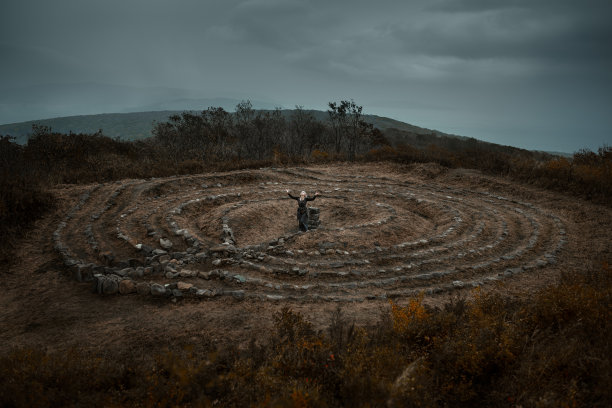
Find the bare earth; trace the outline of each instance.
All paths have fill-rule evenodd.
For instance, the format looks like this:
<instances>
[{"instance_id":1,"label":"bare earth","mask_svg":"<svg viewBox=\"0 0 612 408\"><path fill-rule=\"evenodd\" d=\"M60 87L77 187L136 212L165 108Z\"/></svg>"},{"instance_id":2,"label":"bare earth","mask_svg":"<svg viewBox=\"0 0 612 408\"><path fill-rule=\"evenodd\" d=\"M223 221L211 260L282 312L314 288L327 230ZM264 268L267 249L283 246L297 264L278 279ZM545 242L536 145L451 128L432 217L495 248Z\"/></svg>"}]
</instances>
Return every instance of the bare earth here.
<instances>
[{"instance_id":1,"label":"bare earth","mask_svg":"<svg viewBox=\"0 0 612 408\"><path fill-rule=\"evenodd\" d=\"M428 303L436 306L457 295L469 296L473 286L523 297L558 278L561 273L594 267L612 255L612 209L470 170L448 170L432 164L404 166L388 164L366 164L249 170L80 186L60 186L54 192L59 199L58 207L38 222L19 246L18 265L0 274L0 347L3 354L14 348L24 346L63 350L73 347L96 350L122 350L139 353L202 341L247 343L253 337L265 342L272 324L272 314L285 306L301 312L320 329L328 325L331 313L339 304L357 324L373 324L389 307L389 299L403 305L411 296L424 292ZM71 258L111 275L130 261L147 269L143 276L132 276L134 283L193 284L191 291L183 290L183 299L147 294L101 295L92 292L92 282L77 282L61 253L53 248L60 240ZM320 208L321 228L297 234L296 203L285 195L286 187L296 194L302 190L322 195L309 205ZM158 250L163 236L173 243L165 262L137 248L140 243ZM233 231L236 253L209 250L223 242L223 223Z\"/></svg>"}]
</instances>

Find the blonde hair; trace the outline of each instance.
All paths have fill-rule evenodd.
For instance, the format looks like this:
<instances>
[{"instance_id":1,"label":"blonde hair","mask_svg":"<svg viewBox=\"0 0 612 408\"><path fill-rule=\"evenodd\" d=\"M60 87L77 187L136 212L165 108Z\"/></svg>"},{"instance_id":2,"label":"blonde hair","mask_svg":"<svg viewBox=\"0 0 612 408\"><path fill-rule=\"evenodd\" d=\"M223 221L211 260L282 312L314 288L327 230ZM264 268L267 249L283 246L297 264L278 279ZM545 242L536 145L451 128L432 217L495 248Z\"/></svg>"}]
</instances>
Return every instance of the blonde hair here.
<instances>
[{"instance_id":1,"label":"blonde hair","mask_svg":"<svg viewBox=\"0 0 612 408\"><path fill-rule=\"evenodd\" d=\"M300 195L306 195L306 192L305 191L301 191Z\"/></svg>"}]
</instances>

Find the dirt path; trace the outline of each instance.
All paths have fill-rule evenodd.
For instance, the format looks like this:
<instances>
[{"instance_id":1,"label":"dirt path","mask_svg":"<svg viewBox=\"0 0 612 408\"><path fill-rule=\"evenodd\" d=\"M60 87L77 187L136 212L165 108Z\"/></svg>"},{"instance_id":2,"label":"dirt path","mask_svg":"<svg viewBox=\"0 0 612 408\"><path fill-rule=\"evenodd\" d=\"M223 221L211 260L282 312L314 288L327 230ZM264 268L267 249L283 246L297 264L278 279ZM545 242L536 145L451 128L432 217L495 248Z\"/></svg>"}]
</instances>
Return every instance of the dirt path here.
<instances>
[{"instance_id":1,"label":"dirt path","mask_svg":"<svg viewBox=\"0 0 612 408\"><path fill-rule=\"evenodd\" d=\"M475 285L520 296L553 281L561 272L587 268L612 256L612 211L608 208L467 170L447 170L434 165L401 166L368 164L253 170L58 188L59 208L40 221L20 246L20 265L0 275L1 348L5 351L20 345L64 349L71 346L106 349L147 350L200 341L245 343L253 336L264 339L271 325L272 314L285 305L302 312L319 327L327 326L330 313L340 304L358 324L372 323L388 306L388 298L401 304L412 295L425 291L427 303L438 304L457 294L468 294ZM303 234L296 233L295 202L286 197L285 188L321 192L322 196L310 204L320 208L321 227ZM160 238L170 240L172 248L162 251ZM92 293L92 281L107 295Z\"/></svg>"}]
</instances>

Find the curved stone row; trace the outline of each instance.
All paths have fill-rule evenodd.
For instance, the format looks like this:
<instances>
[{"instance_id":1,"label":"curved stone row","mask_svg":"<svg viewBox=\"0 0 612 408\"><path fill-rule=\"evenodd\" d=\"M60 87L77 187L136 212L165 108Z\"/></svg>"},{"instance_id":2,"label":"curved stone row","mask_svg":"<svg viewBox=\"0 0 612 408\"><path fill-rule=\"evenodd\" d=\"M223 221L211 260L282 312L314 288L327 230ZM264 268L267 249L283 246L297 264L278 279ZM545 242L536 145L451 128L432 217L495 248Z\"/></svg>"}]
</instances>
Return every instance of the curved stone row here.
<instances>
[{"instance_id":1,"label":"curved stone row","mask_svg":"<svg viewBox=\"0 0 612 408\"><path fill-rule=\"evenodd\" d=\"M93 281L93 291L105 295L134 293L178 299L184 296L207 298L230 296L239 299L326 301L360 301L407 296L423 291L430 294L482 285L554 264L567 239L562 221L557 216L543 212L532 204L489 193L406 182L357 174L335 175L307 169L270 169L133 181L117 186L111 184L95 186L83 195L53 233L55 247L77 281ZM244 245L233 227L242 222L236 212L269 208L274 211L287 208L286 218L294 216L294 203L285 203L284 187L302 186L305 180L323 192L319 229L303 234L296 230L285 230L256 244ZM338 226L325 217L326 205L337 209L356 208L364 213L365 218ZM411 220L431 228L407 240L394 231L408 231ZM205 233L195 220L205 216L210 224ZM388 240L382 244L369 237L381 236Z\"/></svg>"}]
</instances>

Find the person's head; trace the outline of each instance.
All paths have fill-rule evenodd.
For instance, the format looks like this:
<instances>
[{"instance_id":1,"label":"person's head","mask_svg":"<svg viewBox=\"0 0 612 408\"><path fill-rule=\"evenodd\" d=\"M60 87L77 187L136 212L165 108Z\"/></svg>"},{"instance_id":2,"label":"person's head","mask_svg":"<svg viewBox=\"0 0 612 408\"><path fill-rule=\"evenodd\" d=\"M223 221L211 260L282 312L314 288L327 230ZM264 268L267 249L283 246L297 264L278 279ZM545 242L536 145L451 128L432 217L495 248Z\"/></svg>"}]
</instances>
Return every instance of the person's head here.
<instances>
[{"instance_id":1,"label":"person's head","mask_svg":"<svg viewBox=\"0 0 612 408\"><path fill-rule=\"evenodd\" d=\"M305 191L301 191L300 196L300 198L304 198L306 197L306 193Z\"/></svg>"}]
</instances>

